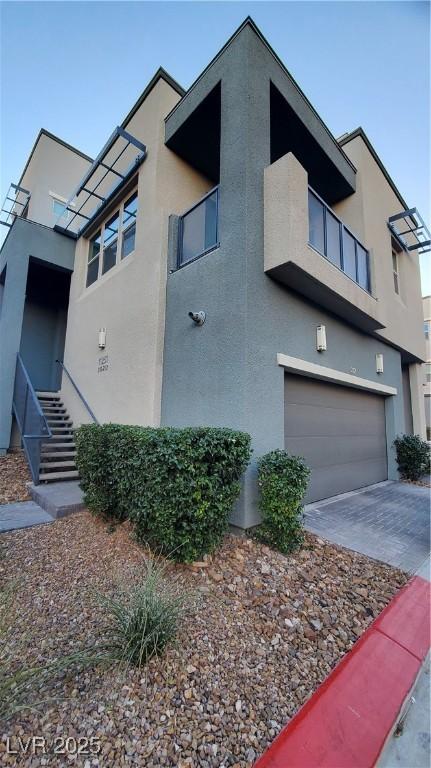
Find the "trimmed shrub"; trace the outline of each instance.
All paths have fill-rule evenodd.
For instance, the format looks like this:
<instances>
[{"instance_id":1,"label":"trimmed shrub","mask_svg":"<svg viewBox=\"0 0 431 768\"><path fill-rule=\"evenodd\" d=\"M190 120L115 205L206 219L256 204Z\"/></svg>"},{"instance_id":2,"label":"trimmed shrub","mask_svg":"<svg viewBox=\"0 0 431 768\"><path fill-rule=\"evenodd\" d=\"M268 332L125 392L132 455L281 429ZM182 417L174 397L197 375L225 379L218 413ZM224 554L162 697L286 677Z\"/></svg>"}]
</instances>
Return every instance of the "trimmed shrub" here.
<instances>
[{"instance_id":1,"label":"trimmed shrub","mask_svg":"<svg viewBox=\"0 0 431 768\"><path fill-rule=\"evenodd\" d=\"M430 450L428 444L417 435L404 435L396 438L394 444L396 451L396 458L400 474L403 478L411 480L417 480L430 470Z\"/></svg>"},{"instance_id":2,"label":"trimmed shrub","mask_svg":"<svg viewBox=\"0 0 431 768\"><path fill-rule=\"evenodd\" d=\"M228 519L232 506L240 491L240 478L250 458L250 435L224 428L145 428L122 425L91 425L77 429L77 462L87 505L95 512L123 519L128 516L134 523L138 540L177 560L191 562L214 550L220 543L228 525Z\"/></svg>"},{"instance_id":3,"label":"trimmed shrub","mask_svg":"<svg viewBox=\"0 0 431 768\"><path fill-rule=\"evenodd\" d=\"M165 566L158 560L149 560L146 564L143 578L139 584L130 588L119 587L114 596L99 596L109 622L105 640L97 650L105 654L107 659L139 667L143 667L151 657L161 655L168 644L174 641L180 625L193 605L194 599L192 592L184 590L184 585L177 580L167 575Z\"/></svg>"},{"instance_id":4,"label":"trimmed shrub","mask_svg":"<svg viewBox=\"0 0 431 768\"><path fill-rule=\"evenodd\" d=\"M306 492L310 471L302 458L290 455L285 450L274 450L261 457L258 463L258 483L261 491L259 507L262 517L262 524L256 529L256 535L260 540L283 553L287 553L300 545L303 539L302 514L301 502Z\"/></svg>"}]
</instances>

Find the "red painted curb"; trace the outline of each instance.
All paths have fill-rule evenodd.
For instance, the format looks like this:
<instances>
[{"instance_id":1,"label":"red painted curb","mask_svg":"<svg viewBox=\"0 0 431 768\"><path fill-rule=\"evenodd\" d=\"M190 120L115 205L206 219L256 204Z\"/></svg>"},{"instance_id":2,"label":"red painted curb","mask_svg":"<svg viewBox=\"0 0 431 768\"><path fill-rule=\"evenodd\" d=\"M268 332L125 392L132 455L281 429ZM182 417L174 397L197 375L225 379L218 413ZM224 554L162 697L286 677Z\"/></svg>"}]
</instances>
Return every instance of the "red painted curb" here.
<instances>
[{"instance_id":1,"label":"red painted curb","mask_svg":"<svg viewBox=\"0 0 431 768\"><path fill-rule=\"evenodd\" d=\"M416 576L395 597L311 697L281 732L255 764L254 768L370 768L374 766L405 699L411 689L430 646L430 584L421 578Z\"/></svg>"}]
</instances>

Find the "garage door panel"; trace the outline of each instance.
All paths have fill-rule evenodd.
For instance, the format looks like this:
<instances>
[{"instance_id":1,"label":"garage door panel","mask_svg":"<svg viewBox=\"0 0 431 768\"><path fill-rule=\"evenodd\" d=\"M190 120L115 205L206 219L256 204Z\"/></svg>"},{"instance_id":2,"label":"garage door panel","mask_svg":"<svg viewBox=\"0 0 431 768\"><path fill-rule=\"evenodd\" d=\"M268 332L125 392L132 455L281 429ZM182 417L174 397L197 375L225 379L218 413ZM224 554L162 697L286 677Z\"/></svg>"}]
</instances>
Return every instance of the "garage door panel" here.
<instances>
[{"instance_id":1,"label":"garage door panel","mask_svg":"<svg viewBox=\"0 0 431 768\"><path fill-rule=\"evenodd\" d=\"M381 400L381 396L369 393L362 390L301 376L296 376L292 374L287 377L289 380L289 401L293 403L302 404L306 405L311 403L321 406L369 412L372 410L380 412Z\"/></svg>"},{"instance_id":2,"label":"garage door panel","mask_svg":"<svg viewBox=\"0 0 431 768\"><path fill-rule=\"evenodd\" d=\"M285 423L288 434L292 436L333 436L344 435L348 436L359 435L377 436L381 434L384 423L384 418L374 412L351 410L345 408L335 409L313 404L301 405L289 402L286 408Z\"/></svg>"},{"instance_id":3,"label":"garage door panel","mask_svg":"<svg viewBox=\"0 0 431 768\"><path fill-rule=\"evenodd\" d=\"M345 464L331 467L331 474L328 474L327 469L318 468L312 471L309 489L305 502L307 503L321 499L324 499L334 495L347 492L376 483L381 482L382 478L386 476L386 460L379 459L366 462L360 466L355 463L348 465ZM334 493L334 486L336 490Z\"/></svg>"},{"instance_id":4,"label":"garage door panel","mask_svg":"<svg viewBox=\"0 0 431 768\"><path fill-rule=\"evenodd\" d=\"M290 374L285 375L285 445L289 452L303 457L312 471L307 501L314 501L387 479L387 470L384 398L368 392Z\"/></svg>"},{"instance_id":5,"label":"garage door panel","mask_svg":"<svg viewBox=\"0 0 431 768\"><path fill-rule=\"evenodd\" d=\"M386 442L384 437L375 438L368 436L345 436L336 439L329 450L327 450L328 437L314 437L312 441L308 439L289 437L289 451L300 456L306 457L308 466L312 469L327 467L340 464L354 462L362 462L372 460L380 460L386 451Z\"/></svg>"}]
</instances>

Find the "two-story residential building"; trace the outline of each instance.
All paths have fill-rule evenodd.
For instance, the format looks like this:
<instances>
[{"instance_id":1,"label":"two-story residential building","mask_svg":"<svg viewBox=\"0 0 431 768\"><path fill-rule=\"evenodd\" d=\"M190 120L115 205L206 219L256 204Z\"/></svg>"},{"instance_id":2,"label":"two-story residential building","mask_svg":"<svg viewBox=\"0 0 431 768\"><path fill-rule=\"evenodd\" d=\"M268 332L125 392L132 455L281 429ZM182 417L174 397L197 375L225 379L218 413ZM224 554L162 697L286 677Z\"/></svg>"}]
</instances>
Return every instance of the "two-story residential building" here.
<instances>
[{"instance_id":1,"label":"two-story residential building","mask_svg":"<svg viewBox=\"0 0 431 768\"><path fill-rule=\"evenodd\" d=\"M244 529L258 523L255 458L277 447L304 456L312 471L308 500L317 500L397 476L393 440L403 432L426 435L421 365L425 358L418 253L428 248L426 229L416 210L408 207L361 128L336 140L252 21L248 18L186 92L167 73L160 69L94 161L42 131L43 140L65 156L61 162L45 161L42 179L35 164L38 142L19 185L29 191L12 196L13 222L0 255L3 294L0 328L3 361L1 379L1 449L10 445L13 404L22 389L14 380L17 354L36 390L59 391L74 425L91 419L147 425L219 425L245 430L253 436L254 458L231 522ZM32 281L37 286L40 318L27 322ZM50 427L56 401L42 400L42 430ZM54 227L46 217L56 204L59 217ZM44 317L56 304L56 324ZM57 359L65 361L61 384ZM70 422L65 423L65 434L73 441ZM41 440L44 452L53 438ZM68 169L61 184L63 162Z\"/></svg>"}]
</instances>

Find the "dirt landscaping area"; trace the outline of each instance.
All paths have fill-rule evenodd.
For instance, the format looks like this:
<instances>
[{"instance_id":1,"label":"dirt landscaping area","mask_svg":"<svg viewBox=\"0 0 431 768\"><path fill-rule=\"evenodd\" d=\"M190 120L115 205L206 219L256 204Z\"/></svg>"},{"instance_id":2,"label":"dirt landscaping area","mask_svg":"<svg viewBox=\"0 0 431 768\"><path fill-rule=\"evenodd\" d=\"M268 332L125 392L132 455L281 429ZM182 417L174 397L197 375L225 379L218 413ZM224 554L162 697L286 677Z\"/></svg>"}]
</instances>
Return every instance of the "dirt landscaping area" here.
<instances>
[{"instance_id":1,"label":"dirt landscaping area","mask_svg":"<svg viewBox=\"0 0 431 768\"><path fill-rule=\"evenodd\" d=\"M5 504L15 502L30 500L26 484L32 480L25 455L22 451L16 451L0 457L0 504Z\"/></svg>"},{"instance_id":2,"label":"dirt landscaping area","mask_svg":"<svg viewBox=\"0 0 431 768\"><path fill-rule=\"evenodd\" d=\"M37 711L24 710L2 725L1 733L14 738L41 734L50 744L55 737L98 738L101 746L99 755L29 757L7 756L1 743L3 765L75 765L119 768L123 766L217 768L250 766L403 584L407 575L308 534L303 549L287 558L251 540L227 536L222 549L203 567L171 566L200 593L200 607L183 627L176 647L171 647L163 657L151 660L144 671L115 672L97 669L58 675L37 693ZM103 634L101 609L94 594L98 591L109 592L118 578L137 580L146 553L131 540L128 523L109 533L106 524L84 512L50 525L3 534L0 539L0 575L3 586L15 580L14 620L5 640L18 665L40 663L83 647L95 646Z\"/></svg>"}]
</instances>

